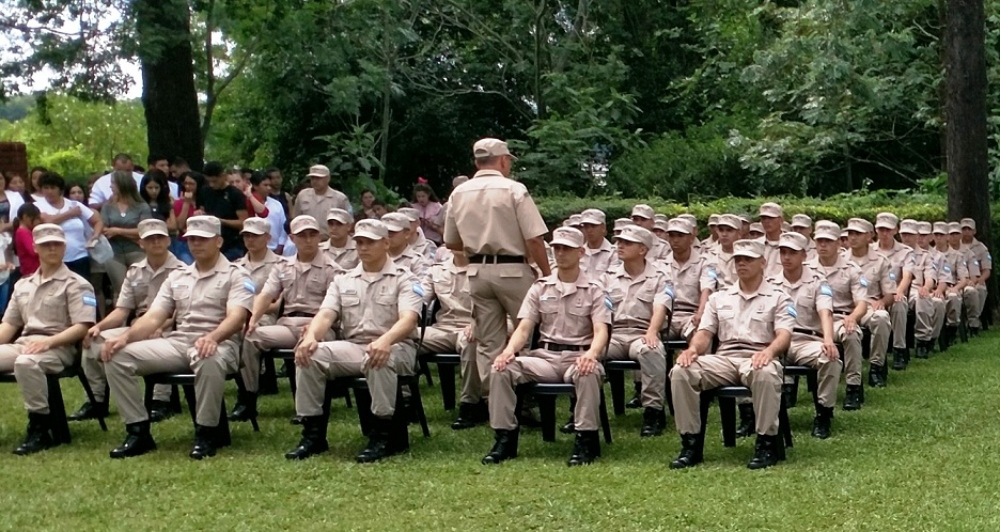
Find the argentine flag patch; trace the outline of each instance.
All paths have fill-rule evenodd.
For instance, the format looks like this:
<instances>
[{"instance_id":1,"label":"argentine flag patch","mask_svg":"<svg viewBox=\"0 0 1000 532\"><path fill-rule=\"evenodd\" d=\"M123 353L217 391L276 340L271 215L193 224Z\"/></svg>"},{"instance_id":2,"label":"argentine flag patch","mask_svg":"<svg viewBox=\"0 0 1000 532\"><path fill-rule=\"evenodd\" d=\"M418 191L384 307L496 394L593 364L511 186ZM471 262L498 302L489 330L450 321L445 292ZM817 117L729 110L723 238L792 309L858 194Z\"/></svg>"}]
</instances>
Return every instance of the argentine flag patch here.
<instances>
[{"instance_id":1,"label":"argentine flag patch","mask_svg":"<svg viewBox=\"0 0 1000 532\"><path fill-rule=\"evenodd\" d=\"M793 318L797 318L797 312L795 307L794 304L789 304L786 309L787 314Z\"/></svg>"},{"instance_id":2,"label":"argentine flag patch","mask_svg":"<svg viewBox=\"0 0 1000 532\"><path fill-rule=\"evenodd\" d=\"M894 272L890 272L889 276L890 280L894 281L898 280L896 279L896 275Z\"/></svg>"},{"instance_id":3,"label":"argentine flag patch","mask_svg":"<svg viewBox=\"0 0 1000 532\"><path fill-rule=\"evenodd\" d=\"M833 292L830 286L826 284L822 284L824 285L821 285L820 293L823 295L832 297L833 296Z\"/></svg>"},{"instance_id":4,"label":"argentine flag patch","mask_svg":"<svg viewBox=\"0 0 1000 532\"><path fill-rule=\"evenodd\" d=\"M675 293L672 284L667 284L665 287L665 294L672 299L674 298Z\"/></svg>"},{"instance_id":5,"label":"argentine flag patch","mask_svg":"<svg viewBox=\"0 0 1000 532\"><path fill-rule=\"evenodd\" d=\"M412 283L412 292L422 298L426 294L422 286L417 280Z\"/></svg>"},{"instance_id":6,"label":"argentine flag patch","mask_svg":"<svg viewBox=\"0 0 1000 532\"><path fill-rule=\"evenodd\" d=\"M709 267L707 271L708 275L711 279L716 280L718 279L718 275L715 269L711 267Z\"/></svg>"},{"instance_id":7,"label":"argentine flag patch","mask_svg":"<svg viewBox=\"0 0 1000 532\"><path fill-rule=\"evenodd\" d=\"M252 294L255 294L256 290L255 285L252 280L248 279L247 279L243 281L243 285L246 290Z\"/></svg>"},{"instance_id":8,"label":"argentine flag patch","mask_svg":"<svg viewBox=\"0 0 1000 532\"><path fill-rule=\"evenodd\" d=\"M859 280L861 286L867 288L868 286L868 281L865 276L862 275Z\"/></svg>"},{"instance_id":9,"label":"argentine flag patch","mask_svg":"<svg viewBox=\"0 0 1000 532\"><path fill-rule=\"evenodd\" d=\"M951 271L950 265L946 264L943 267L943 271L946 273L950 273Z\"/></svg>"},{"instance_id":10,"label":"argentine flag patch","mask_svg":"<svg viewBox=\"0 0 1000 532\"><path fill-rule=\"evenodd\" d=\"M604 298L604 303L608 310L613 310L614 309L613 302L609 295L605 293Z\"/></svg>"},{"instance_id":11,"label":"argentine flag patch","mask_svg":"<svg viewBox=\"0 0 1000 532\"><path fill-rule=\"evenodd\" d=\"M93 294L87 293L82 296L82 301L85 306L93 307L97 308L97 302L96 298Z\"/></svg>"}]
</instances>

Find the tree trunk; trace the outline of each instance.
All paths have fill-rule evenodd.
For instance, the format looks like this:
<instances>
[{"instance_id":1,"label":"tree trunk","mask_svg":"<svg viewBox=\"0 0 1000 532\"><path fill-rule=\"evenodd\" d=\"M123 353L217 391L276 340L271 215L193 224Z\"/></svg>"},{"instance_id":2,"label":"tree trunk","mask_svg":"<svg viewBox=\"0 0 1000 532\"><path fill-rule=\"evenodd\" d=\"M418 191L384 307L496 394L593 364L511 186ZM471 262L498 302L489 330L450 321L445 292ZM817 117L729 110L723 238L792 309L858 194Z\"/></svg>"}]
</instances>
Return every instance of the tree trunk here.
<instances>
[{"instance_id":1,"label":"tree trunk","mask_svg":"<svg viewBox=\"0 0 1000 532\"><path fill-rule=\"evenodd\" d=\"M985 51L985 20L983 0L947 0L946 56L948 209L949 218L954 221L968 216L976 220L980 240L993 249L988 180L987 99L987 83ZM987 308L992 310L996 283L991 277Z\"/></svg>"},{"instance_id":2,"label":"tree trunk","mask_svg":"<svg viewBox=\"0 0 1000 532\"><path fill-rule=\"evenodd\" d=\"M188 5L186 0L136 0L133 6L136 12L138 42L143 84L142 98L147 124L148 147L150 152L170 157L179 156L187 160L192 169L200 170L203 165L204 151L198 102L194 79L194 70Z\"/></svg>"}]
</instances>

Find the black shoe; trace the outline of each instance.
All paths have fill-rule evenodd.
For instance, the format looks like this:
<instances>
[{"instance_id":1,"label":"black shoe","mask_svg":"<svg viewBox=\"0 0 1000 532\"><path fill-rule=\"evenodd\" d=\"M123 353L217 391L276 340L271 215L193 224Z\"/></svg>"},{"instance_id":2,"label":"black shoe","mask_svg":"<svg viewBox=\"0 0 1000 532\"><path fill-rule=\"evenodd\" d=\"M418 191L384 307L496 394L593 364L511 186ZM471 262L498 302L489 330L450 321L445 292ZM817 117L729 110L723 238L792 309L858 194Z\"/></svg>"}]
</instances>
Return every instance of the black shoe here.
<instances>
[{"instance_id":1,"label":"black shoe","mask_svg":"<svg viewBox=\"0 0 1000 532\"><path fill-rule=\"evenodd\" d=\"M232 412L228 417L229 421L236 422L247 422L257 417L258 413L257 408L257 401L258 395L254 392L243 392L238 399L237 403Z\"/></svg>"},{"instance_id":2,"label":"black shoe","mask_svg":"<svg viewBox=\"0 0 1000 532\"><path fill-rule=\"evenodd\" d=\"M681 469L695 466L703 461L703 456L704 436L701 434L682 434L681 437L682 448L677 458L670 463L670 469Z\"/></svg>"},{"instance_id":3,"label":"black shoe","mask_svg":"<svg viewBox=\"0 0 1000 532\"><path fill-rule=\"evenodd\" d=\"M126 439L120 446L110 451L110 458L117 459L139 456L147 453L156 450L157 446L150 433L150 421L145 421L126 425Z\"/></svg>"},{"instance_id":4,"label":"black shoe","mask_svg":"<svg viewBox=\"0 0 1000 532\"><path fill-rule=\"evenodd\" d=\"M29 420L25 439L12 453L23 456L33 454L57 445L50 433L51 418L49 414L28 413Z\"/></svg>"},{"instance_id":5,"label":"black shoe","mask_svg":"<svg viewBox=\"0 0 1000 532\"><path fill-rule=\"evenodd\" d=\"M885 366L870 365L869 372L869 385L875 387L886 387L887 384L885 378Z\"/></svg>"},{"instance_id":6,"label":"black shoe","mask_svg":"<svg viewBox=\"0 0 1000 532\"><path fill-rule=\"evenodd\" d=\"M959 337L959 326L944 326L940 339L940 350L943 352L950 348L956 341Z\"/></svg>"},{"instance_id":7,"label":"black shoe","mask_svg":"<svg viewBox=\"0 0 1000 532\"><path fill-rule=\"evenodd\" d=\"M402 452L408 448L408 441L405 448L396 440L399 436L399 429L393 425L403 425L405 434L406 422L387 418L375 418L367 446L356 456L356 462L361 463L369 463L376 462Z\"/></svg>"},{"instance_id":8,"label":"black shoe","mask_svg":"<svg viewBox=\"0 0 1000 532\"><path fill-rule=\"evenodd\" d=\"M928 359L931 351L933 350L933 345L934 343L932 339L931 341L917 341L915 356L918 359Z\"/></svg>"},{"instance_id":9,"label":"black shoe","mask_svg":"<svg viewBox=\"0 0 1000 532\"><path fill-rule=\"evenodd\" d=\"M626 404L626 408L631 409L637 409L642 408L641 398L641 394L642 386L640 382L636 382L634 385L635 393L633 397Z\"/></svg>"},{"instance_id":10,"label":"black shoe","mask_svg":"<svg viewBox=\"0 0 1000 532\"><path fill-rule=\"evenodd\" d=\"M782 393L785 398L787 408L794 408L797 404L797 391L795 383L784 383L782 386Z\"/></svg>"},{"instance_id":11,"label":"black shoe","mask_svg":"<svg viewBox=\"0 0 1000 532\"><path fill-rule=\"evenodd\" d=\"M541 427L541 424L534 408L525 405L517 416L518 425L521 427L536 429Z\"/></svg>"},{"instance_id":12,"label":"black shoe","mask_svg":"<svg viewBox=\"0 0 1000 532\"><path fill-rule=\"evenodd\" d=\"M83 404L78 411L68 417L68 421L82 421L94 419L104 418L108 417L108 402L96 402L92 403L88 401Z\"/></svg>"},{"instance_id":13,"label":"black shoe","mask_svg":"<svg viewBox=\"0 0 1000 532\"><path fill-rule=\"evenodd\" d=\"M736 438L744 438L755 433L755 416L752 404L738 404L740 424L736 432Z\"/></svg>"},{"instance_id":14,"label":"black shoe","mask_svg":"<svg viewBox=\"0 0 1000 532\"><path fill-rule=\"evenodd\" d=\"M518 454L519 428L511 430L503 430L499 429L495 430L495 442L492 448L489 452L480 462L484 465L494 465L510 459L516 458Z\"/></svg>"},{"instance_id":15,"label":"black shoe","mask_svg":"<svg viewBox=\"0 0 1000 532\"><path fill-rule=\"evenodd\" d=\"M860 409L863 403L862 396L862 389L861 385L847 385L846 390L846 394L844 402L843 409L848 411Z\"/></svg>"},{"instance_id":16,"label":"black shoe","mask_svg":"<svg viewBox=\"0 0 1000 532\"><path fill-rule=\"evenodd\" d=\"M568 467L592 464L601 454L600 441L597 431L577 431L573 450L571 456L567 462Z\"/></svg>"},{"instance_id":17,"label":"black shoe","mask_svg":"<svg viewBox=\"0 0 1000 532\"><path fill-rule=\"evenodd\" d=\"M295 425L303 425L304 423L304 417L302 416L296 415L289 419L290 424Z\"/></svg>"},{"instance_id":18,"label":"black shoe","mask_svg":"<svg viewBox=\"0 0 1000 532\"><path fill-rule=\"evenodd\" d=\"M288 377L287 366L287 362L283 362L279 369L277 369L275 375L276 379L280 379Z\"/></svg>"},{"instance_id":19,"label":"black shoe","mask_svg":"<svg viewBox=\"0 0 1000 532\"><path fill-rule=\"evenodd\" d=\"M813 437L821 439L827 439L830 435L834 408L830 407L824 407L817 405L816 408L816 415L814 419L812 434Z\"/></svg>"},{"instance_id":20,"label":"black shoe","mask_svg":"<svg viewBox=\"0 0 1000 532\"><path fill-rule=\"evenodd\" d=\"M170 418L175 413L169 402L165 401L153 400L148 413L150 423L157 423Z\"/></svg>"},{"instance_id":21,"label":"black shoe","mask_svg":"<svg viewBox=\"0 0 1000 532\"><path fill-rule=\"evenodd\" d=\"M640 437L645 437L658 436L662 435L666 427L666 419L665 412L661 409L646 407L643 413L643 425L640 432Z\"/></svg>"},{"instance_id":22,"label":"black shoe","mask_svg":"<svg viewBox=\"0 0 1000 532\"><path fill-rule=\"evenodd\" d=\"M907 348L894 348L893 365L893 370L900 371L904 370L907 368L909 357L909 353Z\"/></svg>"},{"instance_id":23,"label":"black shoe","mask_svg":"<svg viewBox=\"0 0 1000 532\"><path fill-rule=\"evenodd\" d=\"M976 327L969 327L969 337L976 337L978 336L980 332L980 328Z\"/></svg>"},{"instance_id":24,"label":"black shoe","mask_svg":"<svg viewBox=\"0 0 1000 532\"><path fill-rule=\"evenodd\" d=\"M216 433L219 427L209 427L195 424L195 441L191 451L189 457L196 460L200 460L207 457L215 457L217 444L216 439Z\"/></svg>"},{"instance_id":25,"label":"black shoe","mask_svg":"<svg viewBox=\"0 0 1000 532\"><path fill-rule=\"evenodd\" d=\"M326 436L328 421L328 417L321 415L317 416L302 417L302 437L296 448L286 453L285 458L291 460L302 460L327 451L329 447Z\"/></svg>"},{"instance_id":26,"label":"black shoe","mask_svg":"<svg viewBox=\"0 0 1000 532\"><path fill-rule=\"evenodd\" d=\"M451 426L452 430L462 430L472 428L489 421L489 414L487 405L483 400L476 403L460 403L458 416Z\"/></svg>"},{"instance_id":27,"label":"black shoe","mask_svg":"<svg viewBox=\"0 0 1000 532\"><path fill-rule=\"evenodd\" d=\"M559 428L560 432L564 434L573 434L576 432L575 425L575 421L573 416L570 416L567 421L564 425Z\"/></svg>"},{"instance_id":28,"label":"black shoe","mask_svg":"<svg viewBox=\"0 0 1000 532\"><path fill-rule=\"evenodd\" d=\"M783 438L781 434L770 436L758 434L755 447L755 451L753 456L747 467L752 470L764 469L775 465L780 461L785 459L784 446Z\"/></svg>"}]
</instances>

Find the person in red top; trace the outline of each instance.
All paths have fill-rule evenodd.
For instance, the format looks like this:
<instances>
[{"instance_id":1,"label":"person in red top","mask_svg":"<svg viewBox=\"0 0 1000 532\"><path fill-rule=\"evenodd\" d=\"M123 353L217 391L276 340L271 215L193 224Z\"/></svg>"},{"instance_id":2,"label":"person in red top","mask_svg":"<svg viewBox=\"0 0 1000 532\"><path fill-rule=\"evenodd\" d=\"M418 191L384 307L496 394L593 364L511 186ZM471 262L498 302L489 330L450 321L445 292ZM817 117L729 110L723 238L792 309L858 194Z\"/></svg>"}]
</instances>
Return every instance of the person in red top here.
<instances>
[{"instance_id":1,"label":"person in red top","mask_svg":"<svg viewBox=\"0 0 1000 532\"><path fill-rule=\"evenodd\" d=\"M270 181L263 173L258 172L254 172L249 181L244 181L245 187L243 191L246 196L246 204L248 213L255 217L263 218L267 218L270 212L265 203L271 192Z\"/></svg>"},{"instance_id":2,"label":"person in red top","mask_svg":"<svg viewBox=\"0 0 1000 532\"><path fill-rule=\"evenodd\" d=\"M18 226L15 232L14 239L15 252L20 264L20 271L21 277L26 277L34 273L40 266L39 257L34 248L32 233L33 227L40 222L40 210L32 203L26 203L20 207L17 214L18 218Z\"/></svg>"}]
</instances>

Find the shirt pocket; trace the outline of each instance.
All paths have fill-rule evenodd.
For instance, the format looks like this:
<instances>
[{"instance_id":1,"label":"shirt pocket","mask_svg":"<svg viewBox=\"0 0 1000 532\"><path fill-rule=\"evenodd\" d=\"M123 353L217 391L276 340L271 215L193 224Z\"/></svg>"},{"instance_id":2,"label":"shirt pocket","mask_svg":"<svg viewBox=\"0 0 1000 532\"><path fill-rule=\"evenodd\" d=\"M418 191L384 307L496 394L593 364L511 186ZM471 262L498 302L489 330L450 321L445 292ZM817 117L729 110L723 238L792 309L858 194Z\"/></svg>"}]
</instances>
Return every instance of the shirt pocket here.
<instances>
[{"instance_id":1,"label":"shirt pocket","mask_svg":"<svg viewBox=\"0 0 1000 532\"><path fill-rule=\"evenodd\" d=\"M41 307L38 312L45 317L45 321L50 321L58 323L65 323L68 319L68 310L66 301L64 296L60 295L50 295L42 298Z\"/></svg>"},{"instance_id":2,"label":"shirt pocket","mask_svg":"<svg viewBox=\"0 0 1000 532\"><path fill-rule=\"evenodd\" d=\"M769 344L774 340L773 316L769 313L761 312L752 314L750 317L748 330L751 341L755 343Z\"/></svg>"},{"instance_id":3,"label":"shirt pocket","mask_svg":"<svg viewBox=\"0 0 1000 532\"><path fill-rule=\"evenodd\" d=\"M539 298L538 310L540 314L550 316L558 313L560 304L559 298L556 296L548 296L544 295Z\"/></svg>"}]
</instances>

